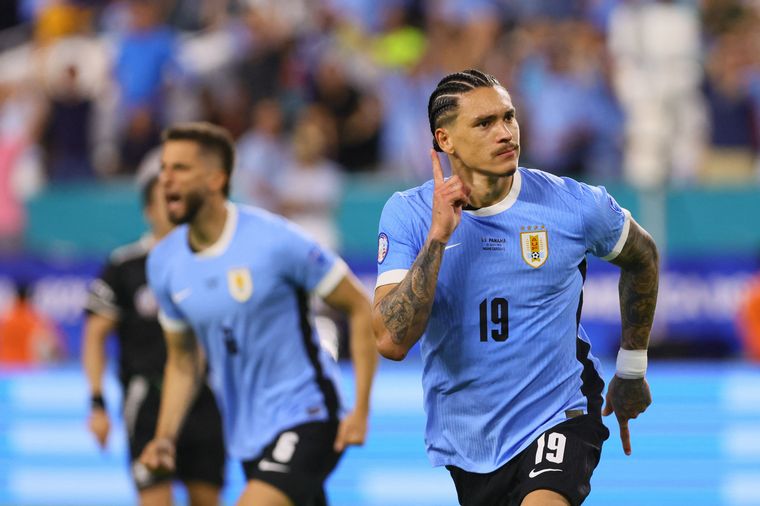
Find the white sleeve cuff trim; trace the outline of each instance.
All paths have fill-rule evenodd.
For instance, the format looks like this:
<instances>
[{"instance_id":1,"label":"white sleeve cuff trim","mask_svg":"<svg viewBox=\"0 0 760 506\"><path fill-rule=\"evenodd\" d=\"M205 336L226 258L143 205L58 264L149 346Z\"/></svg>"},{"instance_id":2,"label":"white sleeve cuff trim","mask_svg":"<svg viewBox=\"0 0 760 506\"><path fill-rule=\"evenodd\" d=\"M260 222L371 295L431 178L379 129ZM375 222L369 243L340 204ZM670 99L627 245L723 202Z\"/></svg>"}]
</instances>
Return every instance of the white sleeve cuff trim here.
<instances>
[{"instance_id":1,"label":"white sleeve cuff trim","mask_svg":"<svg viewBox=\"0 0 760 506\"><path fill-rule=\"evenodd\" d=\"M121 313L120 308L114 304L93 296L90 296L85 304L84 309L94 314L108 318L112 320L118 321Z\"/></svg>"},{"instance_id":2,"label":"white sleeve cuff trim","mask_svg":"<svg viewBox=\"0 0 760 506\"><path fill-rule=\"evenodd\" d=\"M338 258L334 263L332 267L323 277L314 289L313 292L321 298L325 298L331 294L346 275L349 269L346 263L342 259Z\"/></svg>"},{"instance_id":3,"label":"white sleeve cuff trim","mask_svg":"<svg viewBox=\"0 0 760 506\"><path fill-rule=\"evenodd\" d=\"M405 277L409 269L397 269L384 272L378 275L376 284L376 288L384 285L400 283Z\"/></svg>"},{"instance_id":4,"label":"white sleeve cuff trim","mask_svg":"<svg viewBox=\"0 0 760 506\"><path fill-rule=\"evenodd\" d=\"M602 260L609 261L613 260L619 255L623 248L625 244L630 230L631 214L627 209L623 209L625 219L622 231L620 236L617 242L611 251L606 256L602 257Z\"/></svg>"},{"instance_id":5,"label":"white sleeve cuff trim","mask_svg":"<svg viewBox=\"0 0 760 506\"><path fill-rule=\"evenodd\" d=\"M182 332L188 329L189 327L186 321L174 319L166 315L163 311L159 311L158 320L161 326L165 331L172 332Z\"/></svg>"}]
</instances>

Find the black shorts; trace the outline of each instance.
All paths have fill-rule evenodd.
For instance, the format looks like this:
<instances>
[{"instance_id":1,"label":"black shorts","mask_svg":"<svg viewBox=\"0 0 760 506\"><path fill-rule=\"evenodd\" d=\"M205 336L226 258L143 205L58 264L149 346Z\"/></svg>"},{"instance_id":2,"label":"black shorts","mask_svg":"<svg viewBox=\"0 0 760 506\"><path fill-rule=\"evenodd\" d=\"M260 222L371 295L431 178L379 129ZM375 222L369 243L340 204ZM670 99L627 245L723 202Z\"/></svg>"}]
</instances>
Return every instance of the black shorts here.
<instances>
[{"instance_id":1,"label":"black shorts","mask_svg":"<svg viewBox=\"0 0 760 506\"><path fill-rule=\"evenodd\" d=\"M590 478L600 459L602 444L610 435L598 416L583 415L568 420L546 431L526 449L497 470L487 474L471 473L454 466L447 466L455 484L461 506L519 506L526 495L535 490L544 489L556 492L564 496L574 506L580 505L590 493Z\"/></svg>"},{"instance_id":2,"label":"black shorts","mask_svg":"<svg viewBox=\"0 0 760 506\"><path fill-rule=\"evenodd\" d=\"M287 495L296 506L315 506L327 504L323 488L324 481L337 464L342 454L334 452L333 445L337 435L338 421L308 423L291 428L278 434L256 459L249 460L242 463L244 473L248 481L259 480L272 485Z\"/></svg>"},{"instance_id":3,"label":"black shorts","mask_svg":"<svg viewBox=\"0 0 760 506\"><path fill-rule=\"evenodd\" d=\"M141 490L172 479L176 479L186 482L195 481L207 483L221 487L224 481L225 453L221 419L213 394L207 386L203 386L182 427L176 445L176 472L172 475L157 475L150 472L146 467L139 463L139 457L145 447L154 437L157 423L161 394L158 382L149 380L141 375L132 378L125 389L124 412L125 423L128 434L132 476L137 488Z\"/></svg>"}]
</instances>

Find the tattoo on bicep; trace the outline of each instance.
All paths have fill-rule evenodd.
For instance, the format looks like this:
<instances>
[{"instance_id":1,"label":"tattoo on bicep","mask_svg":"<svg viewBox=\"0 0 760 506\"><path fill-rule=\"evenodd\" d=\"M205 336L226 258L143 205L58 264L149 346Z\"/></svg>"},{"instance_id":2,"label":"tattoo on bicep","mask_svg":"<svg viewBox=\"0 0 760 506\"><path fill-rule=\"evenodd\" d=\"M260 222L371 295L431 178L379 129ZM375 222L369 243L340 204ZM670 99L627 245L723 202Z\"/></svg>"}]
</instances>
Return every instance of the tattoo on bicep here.
<instances>
[{"instance_id":1,"label":"tattoo on bicep","mask_svg":"<svg viewBox=\"0 0 760 506\"><path fill-rule=\"evenodd\" d=\"M641 349L647 346L654 317L658 289L659 271L657 247L651 237L636 224L632 223L631 232L623 250L613 263L621 267L621 273L619 285L622 325L622 344L628 349Z\"/></svg>"},{"instance_id":2,"label":"tattoo on bicep","mask_svg":"<svg viewBox=\"0 0 760 506\"><path fill-rule=\"evenodd\" d=\"M438 271L441 263L444 244L432 240L424 246L404 280L393 290L384 297L379 306L380 313L394 343L401 345L411 329L422 331L416 327L426 324L432 307Z\"/></svg>"}]
</instances>

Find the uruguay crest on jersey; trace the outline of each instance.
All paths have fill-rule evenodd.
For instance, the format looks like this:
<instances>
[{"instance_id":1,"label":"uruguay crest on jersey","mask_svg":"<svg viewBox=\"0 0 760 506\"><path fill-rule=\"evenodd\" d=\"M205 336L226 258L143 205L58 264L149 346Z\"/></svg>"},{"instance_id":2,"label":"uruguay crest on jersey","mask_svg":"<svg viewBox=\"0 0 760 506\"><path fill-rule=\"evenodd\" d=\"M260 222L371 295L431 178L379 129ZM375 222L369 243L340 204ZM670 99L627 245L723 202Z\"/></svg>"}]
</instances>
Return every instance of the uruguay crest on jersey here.
<instances>
[{"instance_id":1,"label":"uruguay crest on jersey","mask_svg":"<svg viewBox=\"0 0 760 506\"><path fill-rule=\"evenodd\" d=\"M543 226L530 226L521 228L520 238L522 257L527 264L534 268L539 268L545 263L548 257L548 245L547 232Z\"/></svg>"},{"instance_id":2,"label":"uruguay crest on jersey","mask_svg":"<svg viewBox=\"0 0 760 506\"><path fill-rule=\"evenodd\" d=\"M250 269L245 267L230 269L227 273L229 294L238 302L245 302L251 297L253 290L253 284Z\"/></svg>"}]
</instances>

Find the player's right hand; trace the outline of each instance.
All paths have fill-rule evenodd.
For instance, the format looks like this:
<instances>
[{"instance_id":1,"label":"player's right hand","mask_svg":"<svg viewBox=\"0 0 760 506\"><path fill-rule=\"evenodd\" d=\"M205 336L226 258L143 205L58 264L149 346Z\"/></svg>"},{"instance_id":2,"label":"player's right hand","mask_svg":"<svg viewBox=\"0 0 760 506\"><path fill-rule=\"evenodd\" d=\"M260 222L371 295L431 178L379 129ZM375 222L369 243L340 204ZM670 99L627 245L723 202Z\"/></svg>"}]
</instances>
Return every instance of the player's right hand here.
<instances>
[{"instance_id":1,"label":"player's right hand","mask_svg":"<svg viewBox=\"0 0 760 506\"><path fill-rule=\"evenodd\" d=\"M175 469L175 455L176 451L175 444L168 438L163 437L151 440L144 449L140 457L140 462L144 465L151 471L155 473L173 472Z\"/></svg>"},{"instance_id":2,"label":"player's right hand","mask_svg":"<svg viewBox=\"0 0 760 506\"><path fill-rule=\"evenodd\" d=\"M609 384L602 416L608 416L614 412L618 421L620 432L620 436L624 452L628 457L632 453L629 424L629 420L637 418L639 414L643 413L652 402L652 397L648 383L645 378L635 379L624 379L614 376Z\"/></svg>"},{"instance_id":3,"label":"player's right hand","mask_svg":"<svg viewBox=\"0 0 760 506\"><path fill-rule=\"evenodd\" d=\"M110 429L110 420L106 410L99 408L94 408L91 412L88 421L88 426L90 431L94 436L98 444L101 449L105 448Z\"/></svg>"},{"instance_id":4,"label":"player's right hand","mask_svg":"<svg viewBox=\"0 0 760 506\"><path fill-rule=\"evenodd\" d=\"M456 175L445 181L439 158L435 150L430 149L433 170L434 190L432 210L432 218L429 237L442 242L447 242L461 221L462 208L469 203L470 188Z\"/></svg>"}]
</instances>

